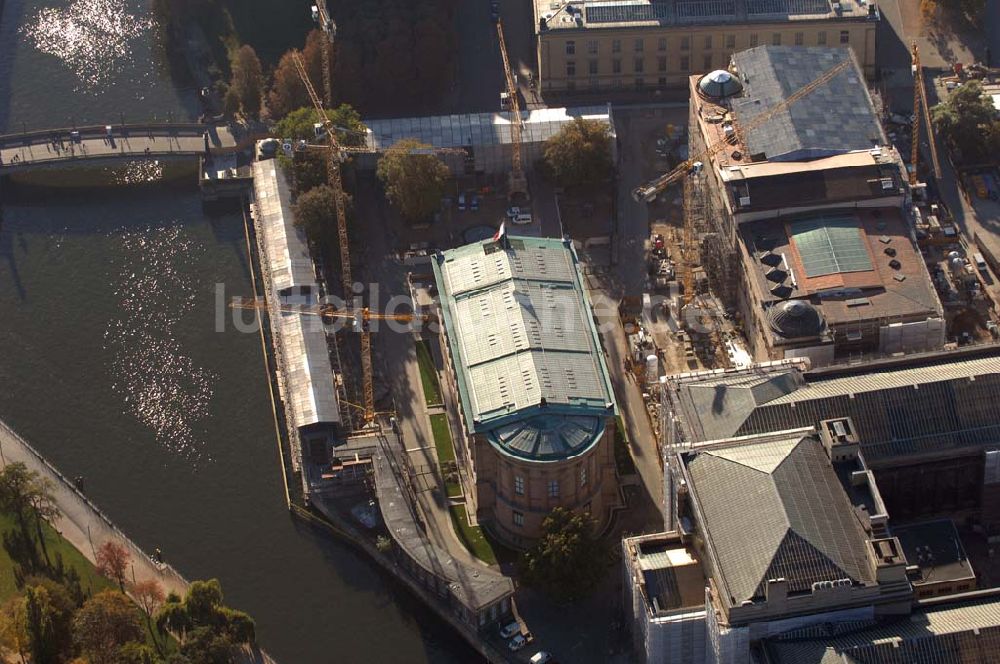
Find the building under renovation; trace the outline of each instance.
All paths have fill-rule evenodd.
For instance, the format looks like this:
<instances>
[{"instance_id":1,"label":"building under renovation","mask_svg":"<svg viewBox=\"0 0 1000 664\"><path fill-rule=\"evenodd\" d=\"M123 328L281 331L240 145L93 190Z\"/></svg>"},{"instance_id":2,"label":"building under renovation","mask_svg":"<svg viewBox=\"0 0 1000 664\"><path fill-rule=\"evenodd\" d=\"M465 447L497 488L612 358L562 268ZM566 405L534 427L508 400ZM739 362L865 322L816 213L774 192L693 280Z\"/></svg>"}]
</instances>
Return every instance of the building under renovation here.
<instances>
[{"instance_id":1,"label":"building under renovation","mask_svg":"<svg viewBox=\"0 0 1000 664\"><path fill-rule=\"evenodd\" d=\"M317 305L321 293L304 232L293 224L289 187L275 159L254 162L253 169L255 201L252 212L261 253L261 272L267 289L276 354L280 369L278 382L293 445L300 446L307 457L327 459L331 446L342 437L340 402L331 361L330 343L321 317L279 312L279 306Z\"/></svg>"},{"instance_id":2,"label":"building under renovation","mask_svg":"<svg viewBox=\"0 0 1000 664\"><path fill-rule=\"evenodd\" d=\"M717 258L706 265L716 289L740 315L755 357L761 360L808 356L815 367L846 357L875 356L939 349L946 341L943 309L905 216L906 183L898 156L888 144L860 71L848 48L763 47L734 54L731 69L691 78L692 153L711 145L723 145L705 166L706 175L695 179L718 204L705 243L706 255Z\"/></svg>"},{"instance_id":3,"label":"building under renovation","mask_svg":"<svg viewBox=\"0 0 1000 664\"><path fill-rule=\"evenodd\" d=\"M431 261L440 294L446 364L461 403L460 414L464 435L457 448L467 456L475 487L472 506L479 520L503 540L520 548L542 535L542 521L556 506L589 512L602 529L621 502L614 459L615 400L588 298L584 290L576 254L569 240L505 236L438 253Z\"/></svg>"},{"instance_id":4,"label":"building under renovation","mask_svg":"<svg viewBox=\"0 0 1000 664\"><path fill-rule=\"evenodd\" d=\"M666 377L668 532L624 540L623 562L636 649L646 662L706 663L885 661L992 661L1000 631L1000 589L982 589L978 573L994 574L988 541L1000 531L997 473L1000 431L993 404L1000 398L1000 347L984 347L885 360L864 366L811 369L807 360L783 360L740 370L705 371ZM879 643L881 636L896 639L891 658Z\"/></svg>"},{"instance_id":5,"label":"building under renovation","mask_svg":"<svg viewBox=\"0 0 1000 664\"><path fill-rule=\"evenodd\" d=\"M436 148L457 148L463 150L465 154L439 154L454 174L471 173L497 175L509 173L511 165L511 112L500 112L405 118L365 120L364 124L368 129L367 146L373 153L357 155L357 163L361 169L374 169L378 159L377 151L384 150L400 140L411 138ZM614 125L610 103L606 105L571 108L543 108L522 112L522 157L526 171L530 171L536 161L541 158L544 143L576 118L592 120L606 124L614 138ZM611 140L611 151L615 150L616 141Z\"/></svg>"}]
</instances>

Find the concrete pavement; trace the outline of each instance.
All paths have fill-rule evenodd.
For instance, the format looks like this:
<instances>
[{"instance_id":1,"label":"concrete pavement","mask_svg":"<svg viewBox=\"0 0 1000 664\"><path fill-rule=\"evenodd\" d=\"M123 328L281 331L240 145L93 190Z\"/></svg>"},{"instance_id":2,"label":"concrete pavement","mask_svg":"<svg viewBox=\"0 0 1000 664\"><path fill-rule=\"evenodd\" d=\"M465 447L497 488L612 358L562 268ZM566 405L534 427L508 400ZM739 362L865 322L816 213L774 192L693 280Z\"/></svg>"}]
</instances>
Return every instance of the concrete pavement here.
<instances>
[{"instance_id":1,"label":"concrete pavement","mask_svg":"<svg viewBox=\"0 0 1000 664\"><path fill-rule=\"evenodd\" d=\"M169 566L154 563L149 556L112 524L109 519L72 486L66 478L42 457L25 441L4 423L0 422L0 447L3 465L18 462L24 463L27 468L52 482L51 493L61 513L50 524L92 563L96 564L96 551L105 543L111 541L123 546L131 555L131 564L128 574L129 580L138 581L156 580L161 585L166 593L174 592L183 597L189 583Z\"/></svg>"}]
</instances>

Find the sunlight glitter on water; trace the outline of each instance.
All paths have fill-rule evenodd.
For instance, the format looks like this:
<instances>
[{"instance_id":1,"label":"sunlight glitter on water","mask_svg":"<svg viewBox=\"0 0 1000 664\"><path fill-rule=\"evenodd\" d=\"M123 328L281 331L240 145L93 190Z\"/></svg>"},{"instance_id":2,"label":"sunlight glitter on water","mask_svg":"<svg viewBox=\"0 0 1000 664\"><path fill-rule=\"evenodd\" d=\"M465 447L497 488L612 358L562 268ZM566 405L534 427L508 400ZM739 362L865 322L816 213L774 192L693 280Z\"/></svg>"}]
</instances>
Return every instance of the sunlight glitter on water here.
<instances>
[{"instance_id":1,"label":"sunlight glitter on water","mask_svg":"<svg viewBox=\"0 0 1000 664\"><path fill-rule=\"evenodd\" d=\"M163 165L158 161L133 160L121 166L110 169L110 174L115 184L121 185L125 185L156 182L163 179Z\"/></svg>"},{"instance_id":2,"label":"sunlight glitter on water","mask_svg":"<svg viewBox=\"0 0 1000 664\"><path fill-rule=\"evenodd\" d=\"M118 231L112 235L121 239L124 260L112 277L117 285L115 290L120 306L119 315L111 320L105 333L105 348L112 356L111 373L116 391L123 400L125 411L153 431L160 445L193 461L209 458L202 435L203 421L209 416L214 384L218 377L185 354L175 332L176 324L194 308L195 290L192 266L203 258L204 247L192 240L180 225Z\"/></svg>"},{"instance_id":3,"label":"sunlight glitter on water","mask_svg":"<svg viewBox=\"0 0 1000 664\"><path fill-rule=\"evenodd\" d=\"M44 8L28 19L19 31L21 37L29 41L40 51L56 57L72 70L83 86L80 91L100 92L92 88L107 81L131 60L133 46L155 23L150 17L138 16L125 0L75 0L64 8Z\"/></svg>"}]
</instances>

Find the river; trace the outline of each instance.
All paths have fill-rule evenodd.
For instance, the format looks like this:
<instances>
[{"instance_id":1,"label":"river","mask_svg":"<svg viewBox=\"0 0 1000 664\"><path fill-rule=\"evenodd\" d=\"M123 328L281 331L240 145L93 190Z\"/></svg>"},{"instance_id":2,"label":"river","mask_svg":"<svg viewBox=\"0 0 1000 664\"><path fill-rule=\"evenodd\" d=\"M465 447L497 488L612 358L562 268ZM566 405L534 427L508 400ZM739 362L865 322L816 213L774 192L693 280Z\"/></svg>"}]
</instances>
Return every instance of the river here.
<instances>
[{"instance_id":1,"label":"river","mask_svg":"<svg viewBox=\"0 0 1000 664\"><path fill-rule=\"evenodd\" d=\"M364 558L321 533L292 521L286 511L259 336L216 327L216 284L229 295L249 295L251 288L240 214L206 215L191 176L178 181L77 189L4 187L0 233L0 415L69 476L83 475L86 493L146 550L157 547L188 578L220 578L229 603L256 617L260 643L282 664L345 662L455 662L475 659L463 643L404 590ZM6 0L0 31L0 131L116 121L115 116L190 119L196 113L194 92L173 85L160 61L146 0ZM129 180L144 179L146 174L131 172Z\"/></svg>"}]
</instances>

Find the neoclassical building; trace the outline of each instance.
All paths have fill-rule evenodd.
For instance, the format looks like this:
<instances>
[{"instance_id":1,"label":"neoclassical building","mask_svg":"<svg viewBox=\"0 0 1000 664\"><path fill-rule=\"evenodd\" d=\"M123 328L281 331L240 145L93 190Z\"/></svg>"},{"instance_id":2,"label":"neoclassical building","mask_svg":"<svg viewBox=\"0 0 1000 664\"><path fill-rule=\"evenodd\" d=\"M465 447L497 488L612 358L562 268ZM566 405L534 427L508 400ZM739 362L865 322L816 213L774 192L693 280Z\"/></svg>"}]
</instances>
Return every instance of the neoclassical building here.
<instances>
[{"instance_id":1,"label":"neoclassical building","mask_svg":"<svg viewBox=\"0 0 1000 664\"><path fill-rule=\"evenodd\" d=\"M568 240L505 236L500 241L486 240L436 254L432 263L442 307L442 345L448 367L448 377L459 397L463 433L458 452L466 457L475 489L468 508L495 536L516 547L525 547L540 535L542 521L554 507L590 512L603 529L620 499L614 460L615 400L590 304L582 285L576 253Z\"/></svg>"}]
</instances>

